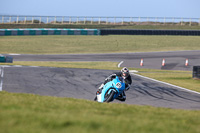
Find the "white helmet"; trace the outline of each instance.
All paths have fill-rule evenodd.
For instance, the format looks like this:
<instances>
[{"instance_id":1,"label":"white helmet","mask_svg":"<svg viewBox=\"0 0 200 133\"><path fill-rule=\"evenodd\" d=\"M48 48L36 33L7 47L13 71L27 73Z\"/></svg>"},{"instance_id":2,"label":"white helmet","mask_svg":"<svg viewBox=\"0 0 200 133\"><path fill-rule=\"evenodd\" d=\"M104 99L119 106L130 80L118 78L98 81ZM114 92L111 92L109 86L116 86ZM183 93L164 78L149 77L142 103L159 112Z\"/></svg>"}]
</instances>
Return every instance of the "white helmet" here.
<instances>
[{"instance_id":1,"label":"white helmet","mask_svg":"<svg viewBox=\"0 0 200 133\"><path fill-rule=\"evenodd\" d=\"M125 67L121 69L122 74L122 78L123 77L127 78L129 76L129 72L128 68Z\"/></svg>"}]
</instances>

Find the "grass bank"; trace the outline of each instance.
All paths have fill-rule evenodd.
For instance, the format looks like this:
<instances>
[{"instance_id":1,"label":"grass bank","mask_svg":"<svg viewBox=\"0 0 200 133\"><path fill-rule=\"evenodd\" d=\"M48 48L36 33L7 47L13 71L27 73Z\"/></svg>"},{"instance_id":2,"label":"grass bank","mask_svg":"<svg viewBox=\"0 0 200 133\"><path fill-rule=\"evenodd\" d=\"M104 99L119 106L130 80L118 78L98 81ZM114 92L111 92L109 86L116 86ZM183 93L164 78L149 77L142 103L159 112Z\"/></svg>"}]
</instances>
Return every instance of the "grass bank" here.
<instances>
[{"instance_id":1,"label":"grass bank","mask_svg":"<svg viewBox=\"0 0 200 133\"><path fill-rule=\"evenodd\" d=\"M162 51L166 51L189 50L200 50L200 36L135 36L127 35L125 36L121 35L103 36L65 36L63 35L55 36L0 36L0 53L4 54L8 53L31 54L65 54L88 53L111 53L134 52L143 52Z\"/></svg>"},{"instance_id":2,"label":"grass bank","mask_svg":"<svg viewBox=\"0 0 200 133\"><path fill-rule=\"evenodd\" d=\"M0 24L0 29L7 29L29 28L71 28L86 29L84 28L91 29L165 29L182 30L199 30L200 28L200 26L198 25L191 25L193 26L185 25L170 24L162 25L149 24L143 25L145 24L137 25L121 25L123 24L117 25L109 25L101 24L103 25L86 24L52 24Z\"/></svg>"},{"instance_id":3,"label":"grass bank","mask_svg":"<svg viewBox=\"0 0 200 133\"><path fill-rule=\"evenodd\" d=\"M199 126L200 122L200 112L198 111L175 110L175 109L158 108L147 106L138 106L122 104L115 104L99 103L91 101L77 99L67 98L59 98L55 97L41 96L29 94L17 94L4 92L0 92L0 127L2 133L36 133L34 132L43 133L52 133L56 132L63 133L69 132L74 133L88 133L99 132L120 133L124 132L131 133L135 132L140 133L175 133L179 132L184 133L200 133L200 128Z\"/></svg>"},{"instance_id":4,"label":"grass bank","mask_svg":"<svg viewBox=\"0 0 200 133\"><path fill-rule=\"evenodd\" d=\"M87 61L79 62L55 62L43 61L39 62L41 61L15 61L12 63L0 63L0 65L15 65L32 66L36 66L51 67L55 67L72 68L81 68L92 69L96 69L113 70L118 69L119 71L119 68L117 68L118 62L85 62Z\"/></svg>"},{"instance_id":5,"label":"grass bank","mask_svg":"<svg viewBox=\"0 0 200 133\"><path fill-rule=\"evenodd\" d=\"M155 79L160 80L158 81L162 81L185 88L199 92L200 92L200 80L194 79L192 77L192 71L182 71L166 70L161 70L145 69L136 69L140 72L138 74Z\"/></svg>"}]
</instances>

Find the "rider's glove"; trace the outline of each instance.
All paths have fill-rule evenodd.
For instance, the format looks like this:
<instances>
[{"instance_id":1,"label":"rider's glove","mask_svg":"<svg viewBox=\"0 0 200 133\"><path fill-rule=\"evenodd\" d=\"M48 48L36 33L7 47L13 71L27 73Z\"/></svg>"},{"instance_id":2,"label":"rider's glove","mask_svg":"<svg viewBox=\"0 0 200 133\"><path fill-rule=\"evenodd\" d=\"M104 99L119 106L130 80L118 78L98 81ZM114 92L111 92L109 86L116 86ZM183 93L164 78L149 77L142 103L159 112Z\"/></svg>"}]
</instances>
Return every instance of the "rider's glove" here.
<instances>
[{"instance_id":1,"label":"rider's glove","mask_svg":"<svg viewBox=\"0 0 200 133\"><path fill-rule=\"evenodd\" d=\"M111 76L111 80L112 79L116 78L116 74L112 74Z\"/></svg>"},{"instance_id":2,"label":"rider's glove","mask_svg":"<svg viewBox=\"0 0 200 133\"><path fill-rule=\"evenodd\" d=\"M106 81L114 79L116 76L116 74L113 74L109 76L105 79Z\"/></svg>"}]
</instances>

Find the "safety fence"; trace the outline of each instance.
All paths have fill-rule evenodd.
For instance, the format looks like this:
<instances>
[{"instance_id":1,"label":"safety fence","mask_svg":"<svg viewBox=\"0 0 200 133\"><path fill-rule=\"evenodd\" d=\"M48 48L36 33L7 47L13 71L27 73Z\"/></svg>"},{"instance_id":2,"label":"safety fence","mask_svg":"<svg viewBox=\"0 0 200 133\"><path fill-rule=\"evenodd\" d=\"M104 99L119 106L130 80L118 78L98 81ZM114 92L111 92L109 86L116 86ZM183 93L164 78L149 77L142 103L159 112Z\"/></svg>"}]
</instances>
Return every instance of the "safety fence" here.
<instances>
[{"instance_id":1,"label":"safety fence","mask_svg":"<svg viewBox=\"0 0 200 133\"><path fill-rule=\"evenodd\" d=\"M21 35L100 35L100 30L96 29L0 29L0 36L4 36Z\"/></svg>"},{"instance_id":2,"label":"safety fence","mask_svg":"<svg viewBox=\"0 0 200 133\"><path fill-rule=\"evenodd\" d=\"M200 18L194 18L168 17L111 17L91 16L19 16L9 15L11 16L5 15L0 15L0 24L88 24L99 25L103 24L108 25L150 25L148 24L155 25L191 25L189 26L195 25L199 25L200 27Z\"/></svg>"}]
</instances>

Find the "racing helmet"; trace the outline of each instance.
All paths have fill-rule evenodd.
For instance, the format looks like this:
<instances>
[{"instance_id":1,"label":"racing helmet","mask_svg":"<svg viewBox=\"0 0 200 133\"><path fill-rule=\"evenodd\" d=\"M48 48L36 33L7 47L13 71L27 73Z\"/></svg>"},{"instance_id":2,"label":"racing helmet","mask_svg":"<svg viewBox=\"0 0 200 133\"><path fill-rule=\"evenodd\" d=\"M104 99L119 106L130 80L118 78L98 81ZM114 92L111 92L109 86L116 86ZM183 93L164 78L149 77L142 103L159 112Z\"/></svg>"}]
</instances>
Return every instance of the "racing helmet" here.
<instances>
[{"instance_id":1,"label":"racing helmet","mask_svg":"<svg viewBox=\"0 0 200 133\"><path fill-rule=\"evenodd\" d=\"M125 67L121 69L122 74L122 78L123 77L127 78L129 76L129 72L128 68Z\"/></svg>"}]
</instances>

